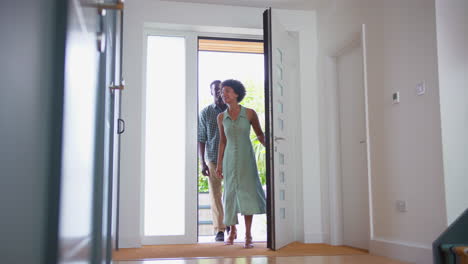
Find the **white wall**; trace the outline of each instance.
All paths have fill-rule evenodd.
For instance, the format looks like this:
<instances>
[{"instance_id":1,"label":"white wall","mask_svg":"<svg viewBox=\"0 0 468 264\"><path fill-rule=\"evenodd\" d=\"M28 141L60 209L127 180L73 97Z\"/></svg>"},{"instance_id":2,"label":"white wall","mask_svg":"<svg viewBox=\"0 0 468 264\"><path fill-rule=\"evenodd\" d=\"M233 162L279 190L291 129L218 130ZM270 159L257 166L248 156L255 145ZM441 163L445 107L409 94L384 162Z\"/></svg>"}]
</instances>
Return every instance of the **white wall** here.
<instances>
[{"instance_id":1,"label":"white wall","mask_svg":"<svg viewBox=\"0 0 468 264\"><path fill-rule=\"evenodd\" d=\"M327 81L323 76L327 56L355 33L360 32L361 24L366 24L367 68L370 149L372 201L372 218L373 232L371 239L371 253L418 263L431 263L431 243L446 227L439 98L437 70L435 11L434 0L397 0L393 1L377 0L335 0L328 7L318 11L319 77L320 97L326 102L331 100L327 90ZM320 132L323 145L330 140L329 136L337 132L329 130L330 114L325 103L320 106L321 127ZM404 213L397 212L395 206L396 200L406 200L408 211ZM416 96L415 92L416 84L425 81L427 92L422 96ZM333 168L326 169L330 160L324 158L321 165L326 179ZM395 90L400 92L401 104L392 105L392 94ZM328 157L330 149L322 148L321 157Z\"/></svg>"},{"instance_id":2,"label":"white wall","mask_svg":"<svg viewBox=\"0 0 468 264\"><path fill-rule=\"evenodd\" d=\"M124 65L123 69L127 88L123 94L122 115L128 127L122 137L121 160L120 226L119 233L121 247L140 247L140 189L142 173L141 139L142 135L142 86L143 75L142 66L143 28L146 23L161 23L183 25L187 25L198 28L247 33L251 29L262 29L262 14L264 9L256 8L180 3L171 3L153 0L144 0L140 1L129 1L126 5L124 25ZM321 234L320 189L318 158L317 127L314 121L317 117L315 81L315 25L314 12L284 11L284 21L287 30L299 30L301 65L301 89L293 91L302 95L302 100L308 102L301 105L302 112L307 114L302 116L302 136L304 146L302 160L304 175L304 199L303 203L306 207L302 215L302 210L298 210L298 216L304 219L305 227L305 241L314 242L322 242ZM306 95L308 100L304 99Z\"/></svg>"},{"instance_id":3,"label":"white wall","mask_svg":"<svg viewBox=\"0 0 468 264\"><path fill-rule=\"evenodd\" d=\"M437 40L438 61L440 96L440 102L442 126L443 152L445 184L447 215L447 220L450 225L468 206L468 195L466 189L468 185L468 81L468 50L467 46L468 40L468 0L436 0Z\"/></svg>"}]
</instances>

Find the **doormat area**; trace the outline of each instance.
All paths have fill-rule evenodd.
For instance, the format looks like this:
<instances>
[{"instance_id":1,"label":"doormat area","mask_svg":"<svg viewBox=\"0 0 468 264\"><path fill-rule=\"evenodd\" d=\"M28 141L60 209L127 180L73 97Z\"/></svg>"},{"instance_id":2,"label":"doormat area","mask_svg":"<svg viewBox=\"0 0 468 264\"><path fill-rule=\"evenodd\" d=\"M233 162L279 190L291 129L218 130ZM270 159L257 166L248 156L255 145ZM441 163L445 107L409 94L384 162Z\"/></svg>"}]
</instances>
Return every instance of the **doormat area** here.
<instances>
[{"instance_id":1,"label":"doormat area","mask_svg":"<svg viewBox=\"0 0 468 264\"><path fill-rule=\"evenodd\" d=\"M266 243L259 243L254 243L254 248L246 249L243 248L243 243L236 243L228 247L222 243L198 244L170 245L144 246L141 248L132 248L122 249L113 252L113 260L117 261L126 260L137 260L167 258L185 258L208 257L234 257L257 256L322 256L345 255L361 255L368 254L367 251L344 246L333 246L325 244L306 244L298 242L294 242L276 251L271 250L266 248Z\"/></svg>"}]
</instances>

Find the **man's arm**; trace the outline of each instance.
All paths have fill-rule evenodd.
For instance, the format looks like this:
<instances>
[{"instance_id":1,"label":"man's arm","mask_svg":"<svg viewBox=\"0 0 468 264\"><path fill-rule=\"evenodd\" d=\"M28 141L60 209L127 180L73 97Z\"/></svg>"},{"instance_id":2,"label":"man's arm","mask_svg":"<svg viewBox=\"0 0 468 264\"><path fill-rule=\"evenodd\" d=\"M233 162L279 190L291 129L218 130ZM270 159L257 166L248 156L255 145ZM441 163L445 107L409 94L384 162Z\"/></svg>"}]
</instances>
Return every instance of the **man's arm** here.
<instances>
[{"instance_id":1,"label":"man's arm","mask_svg":"<svg viewBox=\"0 0 468 264\"><path fill-rule=\"evenodd\" d=\"M205 115L206 115L206 111L202 110L200 114L199 113L198 132L198 151L201 165L202 169L202 175L207 176L209 176L209 170L207 165L205 161L205 150L207 138L207 131Z\"/></svg>"},{"instance_id":2,"label":"man's arm","mask_svg":"<svg viewBox=\"0 0 468 264\"><path fill-rule=\"evenodd\" d=\"M202 174L205 176L209 176L209 169L205 161L205 149L206 143L204 142L198 142L198 146L200 162L202 167Z\"/></svg>"}]
</instances>

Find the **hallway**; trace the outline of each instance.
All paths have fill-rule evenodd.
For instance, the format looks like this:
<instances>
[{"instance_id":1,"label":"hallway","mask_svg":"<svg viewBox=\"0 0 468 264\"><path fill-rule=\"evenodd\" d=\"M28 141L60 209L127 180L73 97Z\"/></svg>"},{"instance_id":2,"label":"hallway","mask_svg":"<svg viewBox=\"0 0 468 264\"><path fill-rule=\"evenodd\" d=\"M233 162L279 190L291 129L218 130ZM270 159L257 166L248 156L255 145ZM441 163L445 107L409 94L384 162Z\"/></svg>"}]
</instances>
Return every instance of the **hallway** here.
<instances>
[{"instance_id":1,"label":"hallway","mask_svg":"<svg viewBox=\"0 0 468 264\"><path fill-rule=\"evenodd\" d=\"M4 62L0 100L1 204L2 263L81 264L222 263L329 263L412 263L417 264L442 263L442 256L453 249L449 244L468 243L468 217L458 220L468 209L468 136L468 77L468 48L468 0L424 0L402 1L374 0L143 0L137 1L103 0L7 0L2 2L1 53ZM113 249L138 249L155 244L191 244L199 242L197 206L197 141L198 37L247 39L263 42L266 96L266 116L270 122L265 134L268 142L264 156L273 164L268 166L267 217L268 244L272 248L281 248L292 241L310 244L326 243L368 249L364 254L271 255L250 253L195 256L180 255L111 261ZM171 104L158 112L184 124L180 130L167 122L155 127L169 133L163 137L146 133L148 116L143 109L148 105L160 105L148 97L148 76L156 76L147 65L148 38L153 35L177 39L181 73L171 77L171 84L158 86L158 91L169 92L166 102ZM146 165L161 162L157 157L146 162L145 146L156 138L182 144L183 154L172 145L163 153L178 164L159 164L171 172L156 171L159 177L175 181L175 189L162 184L145 192L144 187L149 185L145 178ZM365 92L359 107L364 110L365 130L344 141L349 134L342 121L353 127L355 123L345 116L358 87ZM171 208L180 207L181 215L145 208L145 193L163 193L160 188L170 194L159 199L159 203ZM145 232L144 212L153 212L155 217L179 224L179 230L169 230L168 225L154 225L166 232ZM347 187L361 186L348 175L357 158L368 165L355 174L368 182L364 190ZM172 68L175 56L158 66ZM350 233L354 242L364 239L365 247L348 242ZM224 71L231 60L224 60L217 68ZM177 110L185 113L182 119L173 115ZM356 193L369 201L359 202ZM184 94L174 89L177 82ZM264 240L255 234L255 242ZM366 224L356 229L354 224Z\"/></svg>"}]
</instances>

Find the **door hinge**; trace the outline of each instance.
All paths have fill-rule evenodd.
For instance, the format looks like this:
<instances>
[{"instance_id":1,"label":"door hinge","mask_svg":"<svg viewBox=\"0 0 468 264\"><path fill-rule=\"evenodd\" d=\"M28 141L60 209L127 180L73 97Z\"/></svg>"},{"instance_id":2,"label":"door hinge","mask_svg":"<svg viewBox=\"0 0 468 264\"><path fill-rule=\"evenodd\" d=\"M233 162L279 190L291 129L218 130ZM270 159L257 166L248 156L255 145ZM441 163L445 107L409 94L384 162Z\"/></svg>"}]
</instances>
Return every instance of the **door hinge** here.
<instances>
[{"instance_id":1,"label":"door hinge","mask_svg":"<svg viewBox=\"0 0 468 264\"><path fill-rule=\"evenodd\" d=\"M85 6L95 8L97 9L100 14L102 12L100 11L111 10L118 10L122 11L124 8L124 2L123 0L117 1L119 2L113 4L109 3L88 3L84 4Z\"/></svg>"},{"instance_id":2,"label":"door hinge","mask_svg":"<svg viewBox=\"0 0 468 264\"><path fill-rule=\"evenodd\" d=\"M122 90L120 91L124 90L125 86L123 85L112 85L108 87L110 88L109 89L113 90L111 91L116 90Z\"/></svg>"}]
</instances>

